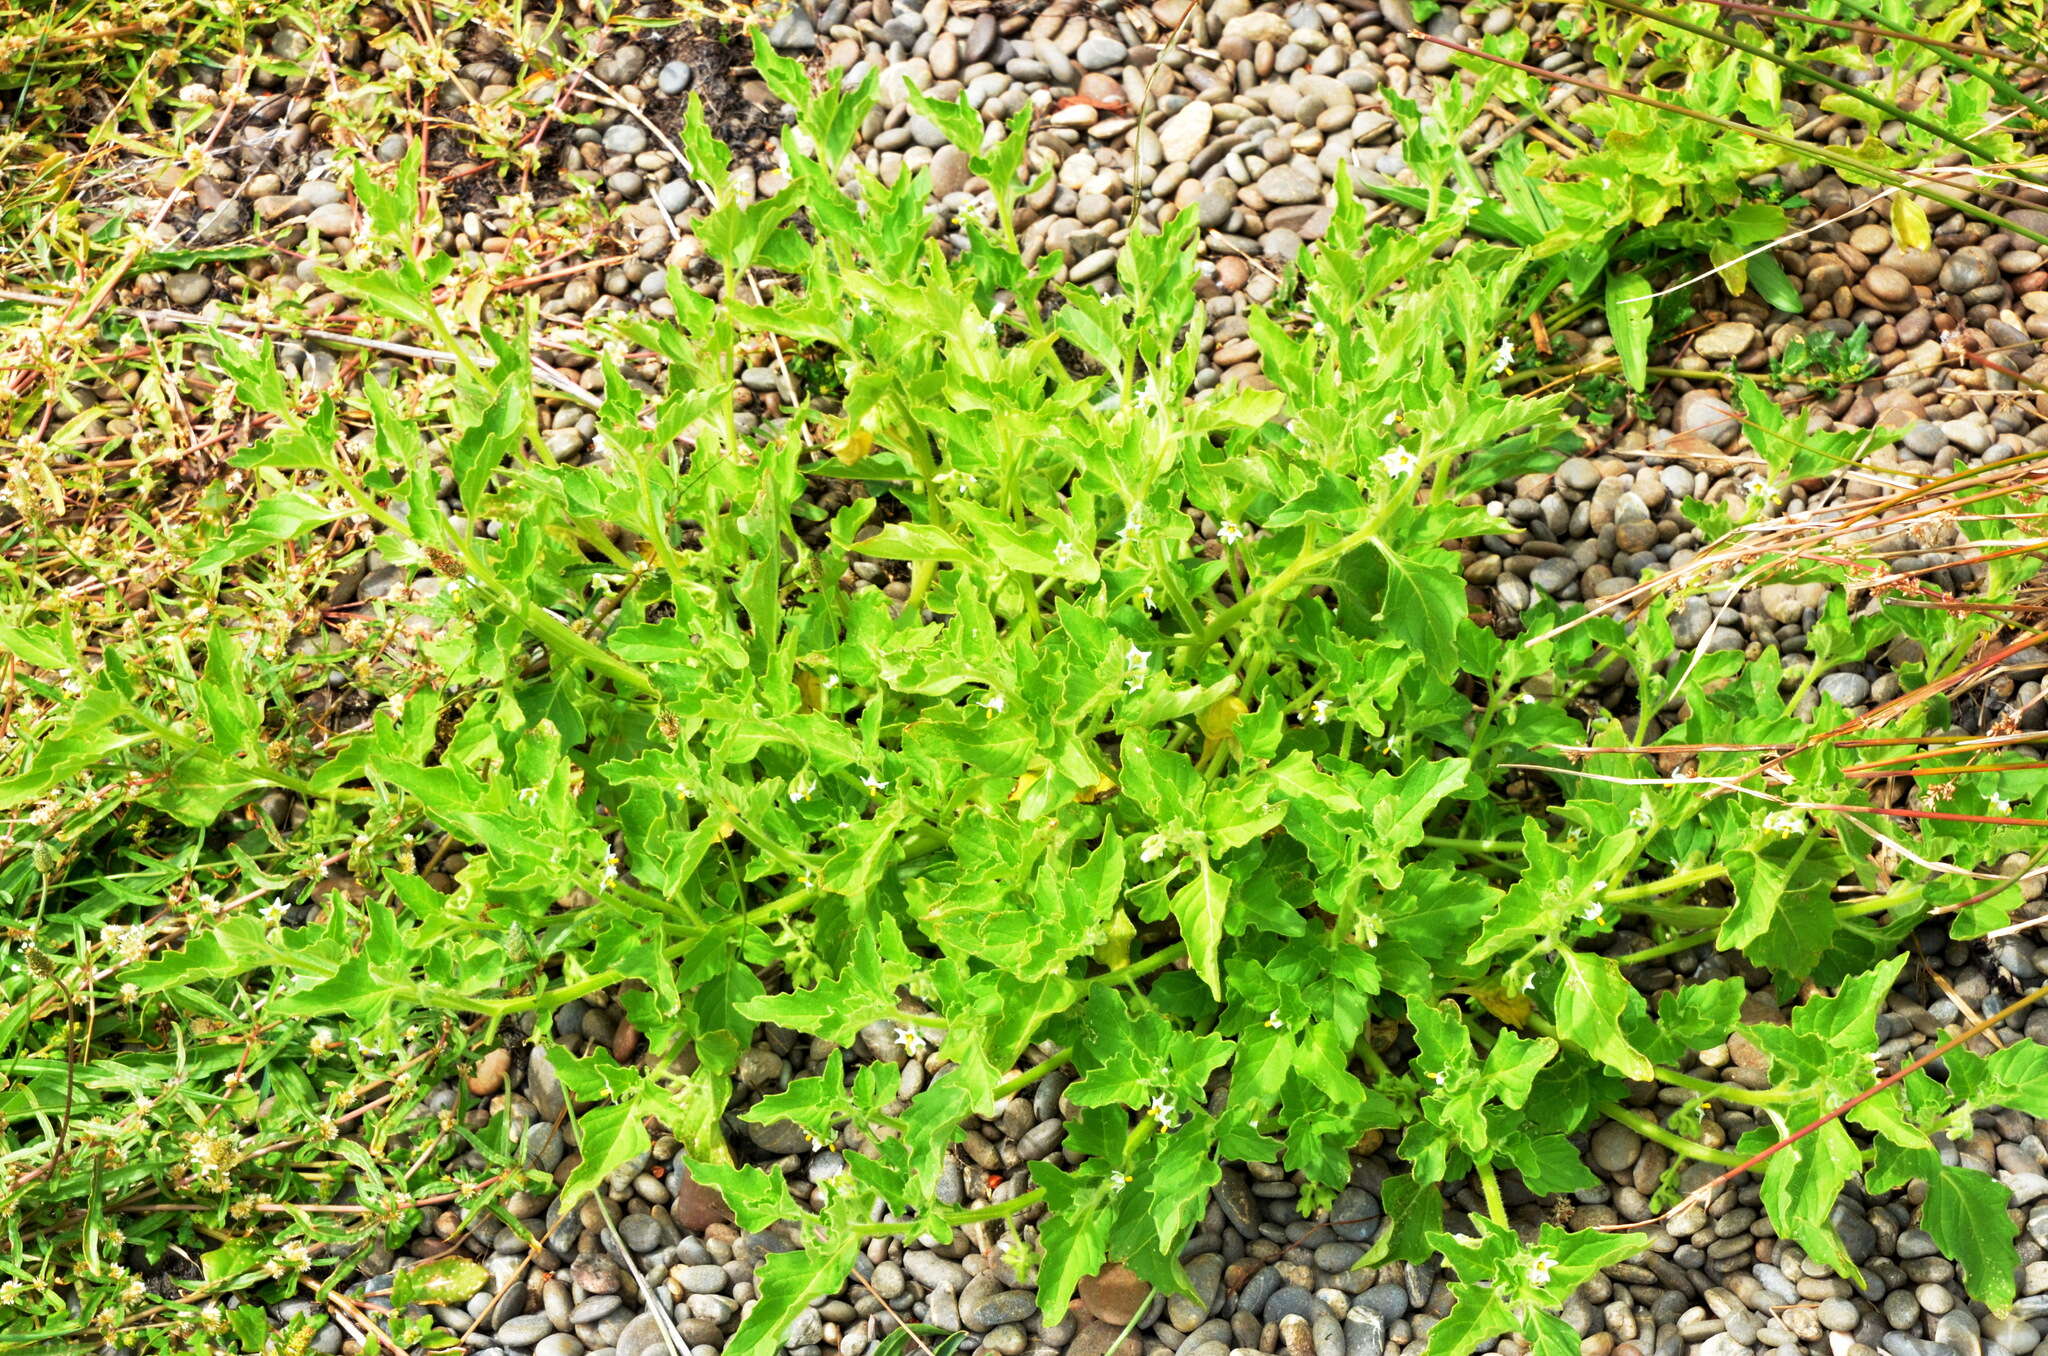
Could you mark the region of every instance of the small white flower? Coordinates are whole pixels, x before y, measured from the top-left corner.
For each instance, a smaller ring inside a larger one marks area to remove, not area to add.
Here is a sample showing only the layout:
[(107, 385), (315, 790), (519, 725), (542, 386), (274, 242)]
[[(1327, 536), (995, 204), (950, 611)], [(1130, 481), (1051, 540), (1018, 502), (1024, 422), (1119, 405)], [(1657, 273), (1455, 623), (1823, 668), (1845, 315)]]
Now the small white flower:
[(807, 774), (800, 774), (791, 784), (788, 790), (789, 800), (793, 803), (799, 803), (809, 799), (816, 788), (816, 782)]
[(1454, 198), (1452, 205), (1453, 210), (1463, 215), (1469, 214), (1477, 209), (1481, 204), (1481, 199), (1473, 195), (1462, 193)]
[(878, 793), (887, 788), (890, 783), (886, 780), (877, 778), (871, 772), (863, 775), (861, 784), (873, 793)]
[(692, 792), (686, 783), (682, 781), (677, 781), (672, 788), (674, 792), (679, 798), (686, 800), (692, 798)]
[(1397, 409), (1389, 412), (1382, 418), (1382, 425), (1390, 427), (1401, 421), (1404, 417), (1403, 413)]
[(808, 1129), (802, 1129), (802, 1135), (812, 1150), (821, 1151), (829, 1147), (829, 1142), (817, 1136)]
[(1142, 509), (1134, 506), (1127, 514), (1126, 518), (1116, 535), (1118, 542), (1129, 542), (1137, 538), (1142, 529)]
[(1525, 691), (1517, 695), (1516, 700), (1519, 704), (1527, 706), (1536, 704), (1537, 698), (1531, 693)]
[(921, 1056), (927, 1048), (928, 1043), (922, 1033), (913, 1027), (905, 1026), (897, 1026), (895, 1030), (895, 1041), (907, 1055), (913, 1058)]
[(272, 897), (259, 908), (259, 915), (265, 923), (280, 923), (289, 907), (282, 898)]
[(1418, 458), (1403, 445), (1398, 445), (1378, 458), (1379, 465), (1390, 476), (1403, 477), (1412, 472), (1418, 464)]
[(1804, 825), (1804, 817), (1799, 811), (1787, 808), (1771, 812), (1764, 817), (1761, 826), (1765, 832), (1777, 835), (1789, 835), (1800, 831)]
[(607, 886), (614, 884), (619, 879), (621, 867), (621, 861), (617, 853), (608, 853), (603, 861), (600, 874), (601, 882)]
[(1434, 1085), (1440, 1088), (1445, 1085), (1446, 1076), (1444, 1072), (1440, 1071), (1433, 1071), (1428, 1075), (1432, 1081)]
[(1120, 1170), (1113, 1170), (1109, 1176), (1108, 1181), (1113, 1191), (1120, 1191), (1129, 1185), (1132, 1180), (1130, 1176)]
[(1526, 993), (1532, 992), (1536, 983), (1536, 976), (1532, 970), (1525, 978), (1521, 986), (1521, 992)]
[(1163, 1093), (1155, 1095), (1147, 1109), (1147, 1114), (1154, 1118), (1162, 1131), (1172, 1130), (1172, 1123), (1176, 1113), (1176, 1107), (1170, 1098)]
[(1581, 912), (1580, 916), (1584, 922), (1593, 923), (1600, 921), (1604, 912), (1604, 907), (1601, 901), (1596, 898), (1587, 902)]
[(827, 690), (836, 689), (841, 683), (841, 677), (835, 673), (827, 675), (823, 682), (823, 687)]
[(1147, 613), (1157, 612), (1157, 606), (1154, 587), (1148, 583), (1141, 589), (1140, 596), (1141, 602)]
[(1553, 1254), (1543, 1250), (1532, 1255), (1529, 1260), (1527, 1274), (1529, 1282), (1534, 1285), (1547, 1285), (1551, 1279), (1556, 1260)]
[(976, 477), (969, 473), (949, 468), (938, 472), (931, 477), (932, 484), (949, 484), (958, 483), (964, 488), (973, 486), (976, 482)]
[(1497, 375), (1505, 372), (1514, 364), (1514, 346), (1510, 338), (1504, 336), (1501, 340), (1492, 362), (1492, 372)]
[(1056, 563), (1061, 566), (1069, 565), (1076, 556), (1076, 549), (1073, 544), (1062, 539), (1056, 544), (1054, 552)]
[(1639, 804), (1630, 811), (1629, 822), (1632, 827), (1641, 830), (1647, 830), (1655, 823), (1654, 813), (1649, 805), (1645, 802)]
[(1311, 713), (1314, 724), (1323, 725), (1328, 724), (1329, 714), (1333, 704), (1331, 700), (1326, 698), (1319, 698), (1311, 703)]
[(1141, 650), (1133, 643), (1128, 643), (1124, 658), (1126, 671), (1125, 691), (1134, 693), (1143, 687), (1146, 679), (1151, 652)]
[(529, 807), (537, 806), (541, 798), (541, 790), (537, 787), (525, 787), (518, 790), (517, 797), (520, 803)]
[(1285, 1023), (1282, 1018), (1280, 1011), (1276, 1008), (1270, 1012), (1264, 1024), (1268, 1029), (1279, 1030), (1284, 1029)]
[(1139, 855), (1141, 863), (1150, 863), (1155, 861), (1165, 853), (1169, 845), (1167, 840), (1163, 834), (1155, 833), (1147, 837), (1141, 845)]
[(1220, 524), (1217, 534), (1218, 539), (1225, 544), (1235, 544), (1244, 540), (1247, 534), (1245, 525), (1235, 520), (1226, 520)]
[(1998, 815), (2006, 815), (2010, 813), (2013, 807), (2008, 799), (1994, 792), (1987, 797), (1987, 809), (1992, 813)]
[(1002, 694), (993, 692), (986, 695), (981, 703), (982, 707), (994, 714), (1001, 714), (1005, 709), (1006, 703)]

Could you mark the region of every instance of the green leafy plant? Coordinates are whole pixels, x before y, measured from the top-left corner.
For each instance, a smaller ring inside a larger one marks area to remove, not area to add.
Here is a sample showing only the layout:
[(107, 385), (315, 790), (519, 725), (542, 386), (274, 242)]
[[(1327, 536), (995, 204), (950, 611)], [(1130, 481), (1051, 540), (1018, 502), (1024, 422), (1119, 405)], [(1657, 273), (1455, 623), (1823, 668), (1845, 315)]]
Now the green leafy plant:
[(1853, 385), (1872, 375), (1878, 368), (1878, 358), (1867, 349), (1867, 327), (1859, 325), (1846, 339), (1832, 330), (1818, 328), (1795, 335), (1771, 361), (1771, 375), (1780, 383), (1800, 383), (1822, 398), (1830, 397), (1845, 386)]
[[(327, 285), (444, 346), (443, 375), (305, 401), (263, 348), (215, 335), (218, 365), (274, 431), (236, 460), (272, 488), (192, 569), (283, 572), (314, 530), (354, 533), (405, 572), (410, 689), (376, 691), (355, 729), (315, 739), (293, 701), (306, 681), (225, 624), (162, 647), (110, 640), (93, 665), (66, 617), (23, 605), (6, 621), (38, 701), (28, 752), (0, 778), (0, 808), (43, 815), (89, 769), (124, 789), (100, 804), (193, 830), (175, 878), (239, 871), (256, 895), (161, 922), (143, 911), (174, 877), (116, 887), (90, 820), (62, 850), (101, 853), (90, 870), (18, 853), (0, 884), (72, 940), (77, 985), (100, 1002), (224, 1012), (257, 986), (267, 1020), (330, 1024), (318, 1048), (379, 1049), (438, 1070), (504, 1025), (613, 988), (654, 1060), (540, 1046), (572, 1102), (574, 1200), (648, 1147), (655, 1117), (747, 1230), (794, 1220), (804, 1246), (768, 1258), (733, 1356), (764, 1356), (807, 1303), (843, 1284), (865, 1238), (1008, 1219), (1031, 1249), (1046, 1317), (1110, 1259), (1166, 1292), (1188, 1289), (1177, 1257), (1229, 1159), (1283, 1163), (1323, 1202), (1347, 1185), (1358, 1146), (1399, 1135), (1375, 1261), (1445, 1255), (1458, 1302), (1430, 1339), (1437, 1356), (1516, 1330), (1548, 1353), (1574, 1347), (1551, 1309), (1638, 1240), (1548, 1227), (1523, 1244), (1503, 1204), (1503, 1173), (1541, 1194), (1592, 1185), (1572, 1139), (1606, 1116), (1695, 1161), (1758, 1166), (1773, 1227), (1851, 1277), (1827, 1217), (1845, 1181), (1928, 1182), (1927, 1226), (1986, 1304), (2008, 1304), (2016, 1255), (1998, 1184), (1941, 1164), (1934, 1141), (1984, 1104), (2048, 1113), (2031, 1045), (1870, 1088), (1875, 1019), (1909, 930), (1950, 904), (1994, 925), (1974, 877), (1895, 880), (1844, 846), (1868, 816), (1844, 800), (1849, 750), (1816, 738), (1775, 650), (1672, 659), (1671, 603), (1569, 627), (1544, 603), (1512, 643), (1473, 618), (1452, 542), (1498, 531), (1477, 493), (1580, 448), (1564, 394), (1514, 395), (1501, 342), (1533, 296), (1599, 275), (1624, 224), (1572, 186), (1512, 203), (1505, 222), (1578, 221), (1563, 254), (1480, 241), (1438, 258), (1463, 221), (1374, 230), (1342, 171), (1327, 240), (1302, 259), (1300, 294), (1250, 317), (1270, 382), (1192, 397), (1200, 355), (1193, 213), (1127, 240), (1115, 296), (1055, 284), (1016, 256), (1009, 211), (952, 259), (929, 237), (930, 172), (837, 178), (873, 88), (818, 94), (763, 42), (756, 65), (797, 109), (787, 190), (743, 205), (695, 101), (679, 136), (716, 198), (699, 237), (729, 284), (717, 305), (672, 276), (673, 321), (623, 320), (593, 348), (597, 458), (574, 466), (547, 454), (523, 330), (463, 330), (429, 302), (447, 268), (412, 215), (414, 160), (356, 184), (386, 265), (323, 275)], [(71, 1166), (46, 1133), (67, 1074), (47, 1052), (12, 1065), (0, 1099), (6, 1154), (58, 1164), (0, 1177), (0, 1215), (73, 1237), (149, 1192), (191, 1189), (176, 1162)], [(850, 1150), (816, 1207), (726, 1139), (733, 1072), (762, 1023), (828, 1042), (825, 1064), (740, 1112)], [(1077, 1164), (1043, 1162), (962, 1204), (938, 1200), (939, 1167), (972, 1117), (1057, 1073)], [(1690, 189), (1660, 149), (1674, 125), (1615, 112), (1601, 120), (1634, 214), (1690, 213), (1658, 249), (1729, 240), (1744, 154), (1704, 143), (1718, 186)], [(1982, 630), (1973, 613), (1835, 611), (1814, 631), (1816, 660), (1916, 641), (1908, 683), (1952, 674)], [(1707, 943), (1814, 992), (1780, 1025), (1743, 1022), (1739, 979), (1679, 985), (1651, 1009), (1630, 968)], [(829, 397), (742, 428), (732, 375), (766, 341), (793, 346)], [(263, 1106), (325, 1107), (337, 1084), (274, 1054), (249, 1063), (215, 1113), (242, 1126)], [(1622, 1103), (1642, 1081), (1747, 1107), (1761, 1128), (1730, 1149)], [(1920, 823), (1919, 853), (1974, 864), (2031, 843), (2031, 828), (1981, 814)], [(1738, 390), (1759, 456), (1788, 474), (1840, 452), (1748, 387)], [(426, 1198), (516, 1186), (510, 1165), (478, 1183), (383, 1182), (374, 1223), (403, 1238)], [(1677, 1065), (1739, 1032), (1769, 1058), (1769, 1087), (1706, 1081)], [(875, 1023), (947, 1068), (904, 1105), (893, 1063), (851, 1053)], [(0, 975), (9, 1035), (62, 1039), (33, 967)], [(265, 799), (304, 811), (320, 849), (286, 844), (268, 818), (228, 835), (223, 817)], [(976, 163), (1010, 204), (1023, 190), (1022, 124)], [(1630, 675), (1639, 715), (1571, 714), (1616, 671)], [(803, 280), (752, 302), (732, 283), (762, 263)], [(1446, 1221), (1443, 1184), (1479, 1179), (1485, 1212)], [(267, 1284), (223, 1244), (213, 1292)], [(1900, 737), (1946, 728), (1938, 701), (1899, 715)], [(2040, 772), (1999, 773), (2007, 806), (2038, 795)], [(1699, 795), (1750, 778), (1773, 749), (1766, 795)], [(139, 1075), (116, 1059), (92, 1068), (95, 1097)], [(636, 384), (628, 350), (661, 358), (666, 380)], [(1658, 751), (1692, 759), (1694, 783), (1656, 775)], [(339, 1174), (308, 1173), (293, 1201), (334, 1192)], [(826, 478), (857, 490), (830, 508), (806, 490)], [(358, 889), (312, 891), (339, 864)]]

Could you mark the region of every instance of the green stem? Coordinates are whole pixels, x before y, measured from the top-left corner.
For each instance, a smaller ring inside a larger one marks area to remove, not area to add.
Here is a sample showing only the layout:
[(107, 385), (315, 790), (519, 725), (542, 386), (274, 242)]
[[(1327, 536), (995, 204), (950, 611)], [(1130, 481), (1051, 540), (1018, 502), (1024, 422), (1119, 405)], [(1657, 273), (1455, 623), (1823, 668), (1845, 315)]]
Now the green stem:
[(1610, 1102), (1601, 1104), (1596, 1108), (1611, 1120), (1633, 1131), (1641, 1137), (1687, 1157), (1727, 1167), (1736, 1166), (1744, 1160), (1732, 1151), (1713, 1148), (1677, 1135), (1651, 1119), (1640, 1115), (1618, 1104)]
[(1113, 985), (1122, 985), (1134, 982), (1179, 959), (1185, 954), (1187, 948), (1185, 940), (1171, 944), (1139, 960), (1111, 970), (1093, 979), (1089, 983), (1105, 983)]
[(1717, 929), (1709, 928), (1703, 930), (1684, 933), (1660, 943), (1614, 958), (1617, 964), (1624, 967), (1646, 962), (1682, 952), (1711, 939), (1716, 935)]
[(1490, 1161), (1480, 1160), (1475, 1165), (1485, 1199), (1488, 1213), (1494, 1222), (1504, 1227), (1513, 1227), (1506, 1211), (1497, 1175)]
[(1656, 108), (1752, 139), (1786, 152), (1802, 161), (1812, 159), (1850, 176), (1860, 176), (1907, 191), (2040, 245), (2048, 246), (2048, 235), (1979, 207), (1964, 198), (1940, 190), (1924, 177), (1919, 179), (1863, 162), (1850, 153), (1772, 132), (1583, 77), (1548, 71), (1527, 63), (1510, 60), (1470, 45), (1431, 35), (1416, 34), (1418, 41), (1424, 41), (1545, 80), (1570, 84), (1612, 98)]
[(1702, 1079), (1660, 1066), (1654, 1069), (1655, 1076), (1659, 1081), (1698, 1093), (1702, 1096), (1751, 1105), (1764, 1106), (1789, 1100), (1791, 1093), (1777, 1089), (1751, 1089), (1736, 1085)]
[[(1895, 118), (1961, 150), (1980, 163), (1992, 163), (1999, 159), (1969, 140), (1953, 134), (1945, 128), (1867, 90), (1836, 79), (1811, 66), (1783, 56), (1727, 32), (1640, 7), (1625, 0), (1605, 0), (1613, 9), (1702, 37), (1776, 65), (1806, 81), (1828, 87), (1890, 117)], [(2023, 168), (2014, 166), (2011, 172), (2033, 184), (2041, 182)]]
[(1525, 851), (1525, 845), (1519, 841), (1503, 839), (1449, 837), (1444, 836), (1424, 836), (1420, 841), (1423, 846), (1448, 848), (1485, 853), (1508, 853), (1519, 854)]
[(1600, 897), (1603, 903), (1616, 904), (1682, 891), (1697, 885), (1726, 878), (1728, 870), (1724, 864), (1708, 864), (1639, 885), (1607, 890)]
[(1306, 575), (1331, 560), (1339, 559), (1373, 539), (1380, 528), (1388, 510), (1384, 507), (1370, 522), (1347, 535), (1334, 545), (1320, 550), (1313, 549), (1313, 534), (1305, 534), (1301, 553), (1294, 562), (1269, 581), (1245, 593), (1238, 602), (1219, 613), (1202, 632), (1183, 641), (1181, 648), (1200, 655), (1246, 616), (1275, 598), (1283, 596)]
[(1057, 1069), (1071, 1065), (1074, 1059), (1074, 1051), (1070, 1048), (1052, 1055), (1039, 1064), (1000, 1083), (992, 1090), (991, 1101), (999, 1103), (1014, 1095)]

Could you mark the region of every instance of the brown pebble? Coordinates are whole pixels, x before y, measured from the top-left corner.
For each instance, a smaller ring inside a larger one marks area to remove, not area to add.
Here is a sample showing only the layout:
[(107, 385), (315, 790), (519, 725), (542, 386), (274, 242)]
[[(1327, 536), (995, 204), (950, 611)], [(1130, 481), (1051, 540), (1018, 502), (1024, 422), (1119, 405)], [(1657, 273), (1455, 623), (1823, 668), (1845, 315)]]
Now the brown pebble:
[(1879, 265), (1872, 268), (1864, 277), (1863, 284), (1872, 296), (1882, 303), (1889, 305), (1898, 305), (1910, 301), (1913, 295), (1913, 282), (1899, 269), (1886, 265)]
[(502, 1047), (490, 1050), (477, 1063), (475, 1071), (467, 1081), (468, 1090), (474, 1095), (482, 1097), (493, 1095), (500, 1090), (511, 1063), (511, 1053)]

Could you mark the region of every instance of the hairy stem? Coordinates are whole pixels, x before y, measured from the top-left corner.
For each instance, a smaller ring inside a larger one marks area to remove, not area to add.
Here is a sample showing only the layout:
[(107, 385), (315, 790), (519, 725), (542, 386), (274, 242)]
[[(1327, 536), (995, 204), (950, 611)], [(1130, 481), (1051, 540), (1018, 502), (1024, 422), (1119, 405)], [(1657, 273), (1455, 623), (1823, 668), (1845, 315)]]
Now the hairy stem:
[(1676, 1135), (1657, 1122), (1612, 1102), (1601, 1104), (1597, 1109), (1611, 1120), (1626, 1127), (1645, 1139), (1657, 1143), (1674, 1152), (1697, 1160), (1731, 1166), (1741, 1161), (1740, 1156), (1732, 1151), (1714, 1148)]

